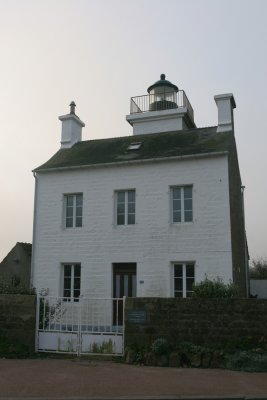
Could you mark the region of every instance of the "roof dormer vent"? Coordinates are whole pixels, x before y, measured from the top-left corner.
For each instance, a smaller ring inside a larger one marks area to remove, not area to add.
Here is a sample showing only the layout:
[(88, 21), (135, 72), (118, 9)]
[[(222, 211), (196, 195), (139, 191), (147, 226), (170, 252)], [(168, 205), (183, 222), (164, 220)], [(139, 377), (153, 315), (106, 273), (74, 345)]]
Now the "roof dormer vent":
[(134, 142), (132, 143), (128, 146), (127, 151), (134, 151), (139, 150), (142, 144), (142, 142)]

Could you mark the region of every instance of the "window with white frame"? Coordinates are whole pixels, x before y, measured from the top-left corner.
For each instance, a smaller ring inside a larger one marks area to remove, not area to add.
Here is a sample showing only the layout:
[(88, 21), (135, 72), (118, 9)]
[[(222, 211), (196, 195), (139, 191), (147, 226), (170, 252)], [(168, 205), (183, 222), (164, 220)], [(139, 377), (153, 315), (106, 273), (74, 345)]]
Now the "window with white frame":
[(135, 224), (135, 209), (136, 195), (135, 190), (127, 190), (125, 191), (118, 191), (115, 193), (116, 209), (116, 224), (119, 225), (131, 225)]
[(195, 281), (195, 267), (194, 263), (190, 262), (186, 263), (180, 263), (176, 262), (178, 263), (174, 263), (173, 267), (174, 277), (174, 297), (191, 297), (191, 296), (193, 292), (193, 285)]
[(193, 186), (176, 186), (172, 187), (171, 186), (172, 220), (173, 223), (192, 222), (193, 220)]
[(81, 272), (81, 264), (64, 264), (63, 267), (63, 296), (65, 301), (71, 300), (78, 301), (80, 294)]
[(82, 227), (83, 207), (83, 196), (82, 192), (77, 194), (68, 194), (64, 195), (65, 217), (65, 227), (68, 228), (78, 227)]

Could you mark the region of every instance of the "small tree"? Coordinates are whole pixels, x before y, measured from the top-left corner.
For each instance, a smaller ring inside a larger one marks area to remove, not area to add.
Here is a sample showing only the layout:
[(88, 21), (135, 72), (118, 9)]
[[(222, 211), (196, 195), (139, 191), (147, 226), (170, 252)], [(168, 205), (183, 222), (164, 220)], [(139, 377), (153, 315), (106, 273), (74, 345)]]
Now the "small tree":
[(215, 280), (211, 280), (206, 277), (204, 280), (198, 283), (194, 284), (193, 289), (193, 297), (196, 298), (237, 298), (238, 296), (238, 290), (237, 286), (232, 283), (227, 284), (223, 283), (221, 279), (219, 277)]
[(252, 265), (249, 269), (249, 274), (251, 279), (267, 279), (267, 259), (265, 258), (259, 258), (252, 261)]

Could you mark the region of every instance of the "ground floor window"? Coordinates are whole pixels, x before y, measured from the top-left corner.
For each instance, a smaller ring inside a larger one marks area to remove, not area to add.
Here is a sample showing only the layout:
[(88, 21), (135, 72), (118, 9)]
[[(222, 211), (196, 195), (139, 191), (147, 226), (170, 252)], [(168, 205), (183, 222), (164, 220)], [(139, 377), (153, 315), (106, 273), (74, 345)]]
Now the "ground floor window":
[(63, 297), (64, 297), (66, 301), (71, 300), (78, 301), (80, 294), (81, 271), (81, 264), (64, 264), (63, 267)]
[(193, 285), (195, 281), (195, 267), (194, 263), (190, 262), (182, 263), (178, 262), (174, 264), (174, 297), (188, 297), (192, 296), (193, 290)]

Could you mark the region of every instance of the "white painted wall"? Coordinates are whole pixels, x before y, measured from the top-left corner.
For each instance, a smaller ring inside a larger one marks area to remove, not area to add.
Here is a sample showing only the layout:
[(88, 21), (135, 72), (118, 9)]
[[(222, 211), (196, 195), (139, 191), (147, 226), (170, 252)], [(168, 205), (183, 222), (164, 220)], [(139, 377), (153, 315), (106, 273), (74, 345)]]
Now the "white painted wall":
[(139, 113), (131, 114), (126, 116), (126, 120), (133, 126), (133, 135), (149, 134), (153, 133), (166, 132), (170, 132), (179, 130), (188, 129), (187, 125), (185, 124), (184, 117), (187, 112), (187, 108), (183, 107), (183, 108), (170, 109), (166, 110), (156, 111), (152, 111), (144, 113)]
[(267, 298), (267, 280), (265, 279), (261, 280), (257, 279), (250, 279), (250, 293), (255, 296), (256, 294), (258, 297), (259, 298)]
[[(42, 173), (37, 175), (35, 232), (33, 258), (33, 283), (38, 292), (43, 288), (49, 288), (49, 294), (55, 296), (61, 295), (61, 263), (80, 262), (82, 267), (81, 295), (93, 297), (112, 296), (112, 263), (129, 262), (137, 262), (137, 296), (172, 296), (172, 262), (183, 261), (196, 261), (196, 281), (202, 280), (206, 274), (210, 277), (220, 277), (227, 283), (232, 277), (232, 266), (227, 156), (212, 158), (162, 162), (123, 166), (81, 169), (65, 172)], [(192, 223), (170, 224), (170, 186), (193, 184), (193, 203), (194, 219)], [(136, 189), (136, 225), (118, 226), (114, 225), (114, 189)], [(63, 193), (83, 192), (84, 207), (82, 228), (65, 229), (63, 218)]]

